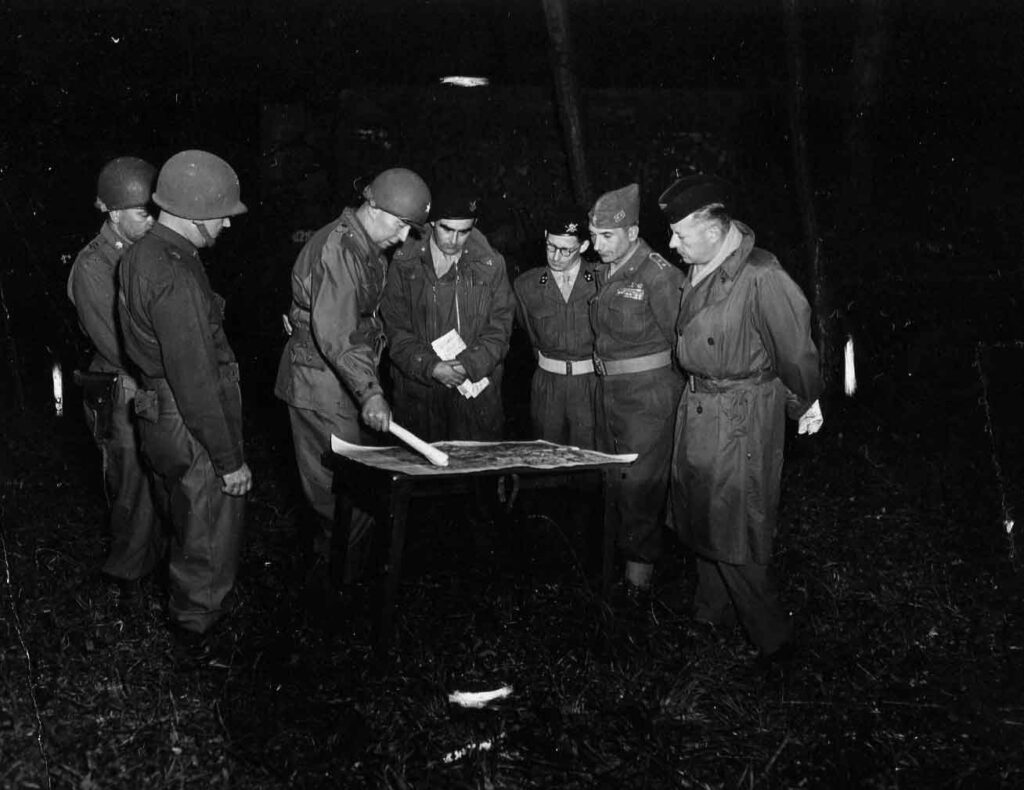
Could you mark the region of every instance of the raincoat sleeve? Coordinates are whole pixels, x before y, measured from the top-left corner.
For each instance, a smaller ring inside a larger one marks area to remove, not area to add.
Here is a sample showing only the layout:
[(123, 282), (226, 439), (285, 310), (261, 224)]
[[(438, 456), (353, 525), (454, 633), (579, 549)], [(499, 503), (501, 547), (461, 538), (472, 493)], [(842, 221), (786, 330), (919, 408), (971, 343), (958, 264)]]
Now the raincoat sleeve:
[(810, 329), (811, 309), (801, 290), (785, 271), (776, 266), (764, 269), (757, 281), (757, 304), (756, 319), (763, 342), (773, 361), (776, 372), (793, 397), (788, 404), (787, 411), (791, 417), (800, 417), (820, 396), (822, 387), (817, 349), (813, 342)]
[(523, 280), (517, 279), (513, 285), (513, 290), (515, 298), (515, 305), (516, 309), (515, 316), (519, 324), (526, 333), (529, 339), (535, 358), (537, 354), (537, 340), (529, 319), (529, 314), (527, 305)]
[(393, 263), (385, 286), (381, 309), (387, 333), (390, 359), (407, 377), (424, 384), (435, 383), (431, 373), (436, 364), (441, 361), (428, 341), (418, 336), (413, 325), (414, 306), (411, 298), (409, 280), (402, 276), (402, 267)]
[(360, 406), (375, 395), (383, 395), (377, 371), (378, 356), (373, 344), (377, 339), (368, 337), (359, 327), (360, 309), (358, 297), (363, 280), (369, 275), (357, 252), (344, 243), (338, 244), (326, 244), (321, 253), (321, 265), (313, 266), (310, 275), (310, 328), (314, 341), (340, 380)]
[(462, 363), (470, 380), (478, 381), (487, 376), (501, 363), (507, 354), (515, 311), (515, 298), (509, 282), (504, 257), (495, 251), (493, 265), (495, 275), (490, 282), (491, 293), (489, 311), (480, 330), (471, 345), (457, 357)]
[(179, 269), (168, 267), (173, 273), (154, 287), (149, 309), (155, 335), (159, 340), (164, 371), (185, 425), (209, 454), (216, 474), (223, 476), (239, 469), (245, 463), (241, 438), (231, 427), (233, 421), (221, 396), (221, 373), (209, 316), (212, 307), (193, 278)]

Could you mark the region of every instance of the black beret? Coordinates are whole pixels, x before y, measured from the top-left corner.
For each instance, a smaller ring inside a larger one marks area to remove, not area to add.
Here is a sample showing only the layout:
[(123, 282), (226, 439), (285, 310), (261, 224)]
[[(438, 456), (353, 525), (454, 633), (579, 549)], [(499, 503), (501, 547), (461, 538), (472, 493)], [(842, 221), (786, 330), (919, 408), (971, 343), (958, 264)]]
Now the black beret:
[(728, 182), (715, 176), (699, 174), (681, 178), (676, 181), (663, 192), (658, 201), (659, 206), (666, 215), (670, 224), (674, 224), (696, 211), (710, 204), (722, 204), (728, 209), (733, 199), (733, 188)]
[(588, 234), (587, 222), (585, 212), (577, 206), (567, 204), (553, 209), (544, 216), (544, 230), (551, 235), (566, 235), (575, 236), (582, 241)]
[(475, 194), (466, 187), (456, 186), (448, 186), (440, 189), (433, 202), (430, 213), (431, 218), (435, 220), (448, 219), (452, 220), (461, 219), (476, 219), (478, 215), (478, 206), (479, 202)]

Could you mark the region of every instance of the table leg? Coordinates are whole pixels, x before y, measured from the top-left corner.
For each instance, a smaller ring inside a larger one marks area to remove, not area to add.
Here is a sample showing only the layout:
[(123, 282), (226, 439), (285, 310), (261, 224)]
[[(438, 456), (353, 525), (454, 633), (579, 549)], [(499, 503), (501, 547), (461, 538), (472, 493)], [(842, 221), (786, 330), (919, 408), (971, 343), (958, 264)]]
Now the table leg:
[(388, 645), (393, 634), (394, 608), (400, 580), (408, 510), (412, 487), (408, 481), (392, 479), (387, 496), (385, 518), (379, 520), (378, 533), (381, 543), (379, 556), (383, 558), (386, 549), (387, 562), (378, 587), (378, 603), (379, 611), (376, 640), (378, 649), (383, 649)]
[(601, 475), (600, 490), (600, 511), (603, 522), (603, 549), (602, 572), (602, 595), (607, 597), (611, 590), (614, 574), (616, 534), (615, 521), (608, 516), (609, 477), (613, 472), (604, 471)]

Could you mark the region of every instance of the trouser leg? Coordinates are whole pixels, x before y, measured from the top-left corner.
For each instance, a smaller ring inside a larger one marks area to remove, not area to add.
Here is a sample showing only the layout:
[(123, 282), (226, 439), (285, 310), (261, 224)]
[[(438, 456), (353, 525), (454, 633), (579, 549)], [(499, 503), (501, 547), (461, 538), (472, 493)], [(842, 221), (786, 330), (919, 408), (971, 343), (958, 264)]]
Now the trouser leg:
[(717, 626), (730, 627), (736, 625), (736, 613), (727, 587), (719, 569), (719, 563), (697, 555), (696, 564), (698, 581), (694, 597), (693, 614), (695, 620)]
[(163, 557), (166, 549), (166, 536), (155, 506), (150, 473), (144, 464), (132, 411), (132, 399), (122, 396), (115, 403), (112, 415), (110, 437), (99, 441), (104, 460), (105, 481), (110, 511), (110, 550), (102, 569), (107, 575), (126, 580), (134, 580), (148, 575)]
[(793, 621), (781, 604), (767, 565), (751, 563), (740, 565), (717, 563), (718, 570), (734, 605), (740, 621), (752, 642), (764, 654), (772, 654), (793, 638)]
[(233, 587), (237, 573), (244, 520), (245, 498), (226, 495), (221, 490), (222, 480), (215, 472), (208, 455), (192, 437), (187, 436), (193, 454), (191, 467), (171, 486), (170, 503), (177, 535), (172, 543), (169, 574), (170, 588), (169, 612), (172, 618), (182, 628), (205, 633), (230, 607), (229, 594)]
[[(337, 498), (335, 491), (334, 471), (323, 464), (324, 454), (330, 451), (330, 438), (333, 432), (346, 441), (360, 442), (358, 425), (354, 416), (351, 420), (330, 419), (316, 412), (289, 406), (289, 412), (294, 446), (301, 484), (307, 502), (314, 514), (315, 532), (313, 539), (314, 552), (325, 559), (329, 556), (337, 510)], [(361, 575), (368, 557), (367, 544), (374, 522), (371, 514), (353, 505), (348, 538), (344, 576), (346, 582), (353, 581)]]

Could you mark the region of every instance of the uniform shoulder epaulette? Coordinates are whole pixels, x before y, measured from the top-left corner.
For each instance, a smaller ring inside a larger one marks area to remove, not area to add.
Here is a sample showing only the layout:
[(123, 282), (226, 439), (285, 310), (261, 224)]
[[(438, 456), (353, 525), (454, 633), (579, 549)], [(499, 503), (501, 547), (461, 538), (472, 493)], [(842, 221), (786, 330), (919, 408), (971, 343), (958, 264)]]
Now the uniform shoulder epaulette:
[(672, 265), (665, 259), (665, 258), (655, 251), (650, 251), (648, 258), (660, 269), (664, 269)]
[(761, 267), (782, 266), (775, 255), (763, 249), (754, 247), (748, 256), (747, 260), (750, 265)]

